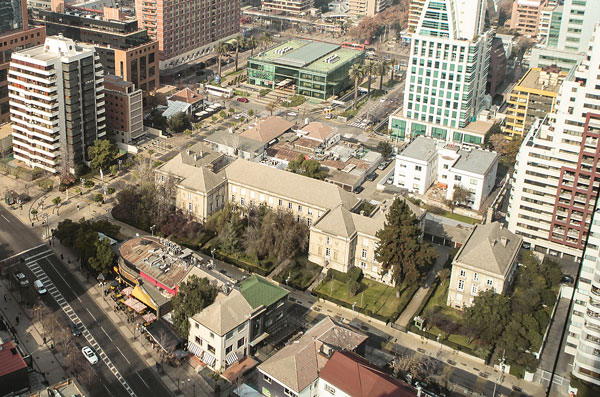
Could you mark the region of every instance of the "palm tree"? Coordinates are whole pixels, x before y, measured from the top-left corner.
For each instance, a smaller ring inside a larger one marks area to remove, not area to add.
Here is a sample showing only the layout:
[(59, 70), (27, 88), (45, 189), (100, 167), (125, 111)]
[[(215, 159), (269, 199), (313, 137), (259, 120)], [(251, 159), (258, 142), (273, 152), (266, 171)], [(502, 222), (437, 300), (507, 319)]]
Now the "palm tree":
[(253, 56), (253, 52), (256, 47), (258, 46), (259, 42), (260, 41), (256, 38), (257, 37), (253, 35), (249, 37), (247, 41), (247, 45), (250, 47), (251, 51), (251, 56)]
[(364, 71), (362, 65), (358, 63), (354, 63), (356, 64), (352, 65), (349, 71), (349, 75), (354, 81), (354, 101), (353, 105), (355, 108), (357, 100), (358, 96), (358, 90), (359, 84), (362, 80), (364, 77)]
[(273, 42), (273, 38), (271, 33), (269, 32), (264, 32), (260, 40), (262, 42), (265, 49), (267, 48), (269, 44)]
[(377, 63), (377, 73), (380, 77), (379, 82), (379, 90), (381, 91), (383, 88), (383, 79), (385, 74), (386, 74), (390, 67), (389, 61), (384, 59)]
[(393, 58), (389, 61), (390, 63), (390, 67), (391, 65), (390, 72), (390, 82), (393, 82), (394, 78), (394, 65), (398, 64), (397, 63), (397, 60)]
[(240, 47), (243, 47), (245, 42), (244, 38), (240, 35), (236, 35), (234, 43), (235, 49), (235, 70), (237, 73), (238, 69), (238, 59), (239, 51)]
[(218, 58), (218, 75), (221, 79), (222, 78), (221, 74), (222, 64), (221, 66), (222, 57), (228, 54), (229, 50), (227, 45), (223, 42), (219, 42), (215, 47), (215, 53), (217, 54)]
[(273, 115), (273, 111), (276, 110), (279, 106), (280, 105), (276, 102), (275, 101), (268, 103), (265, 107), (265, 108), (268, 112), (269, 111), (271, 116)]
[(371, 87), (371, 83), (372, 75), (376, 73), (377, 71), (376, 67), (376, 63), (374, 61), (370, 61), (365, 64), (363, 68), (364, 72), (368, 77), (368, 91), (367, 95), (369, 96), (370, 95)]

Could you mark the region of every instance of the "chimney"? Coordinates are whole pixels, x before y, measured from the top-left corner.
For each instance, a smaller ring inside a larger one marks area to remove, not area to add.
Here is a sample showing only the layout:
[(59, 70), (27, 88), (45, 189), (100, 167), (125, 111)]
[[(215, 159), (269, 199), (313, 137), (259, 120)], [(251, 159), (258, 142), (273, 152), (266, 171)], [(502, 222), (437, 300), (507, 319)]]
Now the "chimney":
[(503, 238), (502, 236), (501, 241), (502, 245), (505, 247), (507, 247), (509, 239), (508, 241), (508, 238), (504, 237)]
[(197, 161), (198, 159), (198, 155), (196, 154), (194, 154), (194, 161)]
[(493, 239), (491, 242), (492, 247), (494, 247), (498, 241), (497, 239)]

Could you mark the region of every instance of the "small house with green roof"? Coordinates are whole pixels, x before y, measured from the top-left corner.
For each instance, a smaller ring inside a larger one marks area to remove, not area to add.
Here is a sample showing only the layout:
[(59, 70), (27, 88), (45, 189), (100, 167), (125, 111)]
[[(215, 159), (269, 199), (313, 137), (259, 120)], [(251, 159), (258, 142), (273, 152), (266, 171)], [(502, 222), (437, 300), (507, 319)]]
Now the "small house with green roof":
[(251, 355), (254, 349), (269, 336), (274, 334), (286, 326), (285, 312), (287, 308), (288, 291), (259, 276), (252, 276), (226, 294), (219, 293), (215, 302), (190, 318), (190, 327), (188, 337), (188, 351), (195, 356), (195, 360), (204, 362), (208, 367), (216, 371), (222, 371), (244, 357)]
[(342, 47), (336, 44), (301, 40), (290, 40), (266, 51), (261, 52), (247, 60), (248, 83), (255, 85), (272, 89), (282, 89), (288, 87), (293, 87), (296, 94), (322, 99), (326, 99), (331, 96), (338, 95), (353, 84), (349, 76), (350, 67), (357, 62), (362, 62), (364, 55), (363, 51)]

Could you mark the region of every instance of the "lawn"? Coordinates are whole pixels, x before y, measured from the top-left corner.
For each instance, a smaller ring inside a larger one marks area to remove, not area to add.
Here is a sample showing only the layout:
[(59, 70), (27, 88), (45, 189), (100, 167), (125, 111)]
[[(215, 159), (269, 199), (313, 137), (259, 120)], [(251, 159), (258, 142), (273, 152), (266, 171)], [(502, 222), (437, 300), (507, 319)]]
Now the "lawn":
[(363, 278), (360, 283), (360, 291), (353, 297), (346, 284), (334, 279), (328, 277), (314, 290), (326, 298), (335, 302), (338, 301), (347, 307), (351, 307), (355, 302), (357, 311), (375, 314), (378, 317), (392, 319), (397, 316), (410, 300), (418, 287), (404, 287), (400, 298), (396, 298), (396, 290), (392, 287), (369, 279)]
[(321, 266), (309, 261), (305, 253), (304, 255), (299, 255), (293, 259), (291, 263), (276, 276), (274, 278), (277, 282), (285, 283), (295, 289), (306, 290), (322, 271)]
[[(255, 256), (246, 255), (245, 253), (235, 254), (228, 253), (216, 248), (213, 256), (217, 259), (233, 265), (240, 268), (256, 273), (262, 276), (266, 276), (276, 267), (279, 262), (277, 258), (271, 257), (260, 260)], [(215, 237), (205, 243), (202, 249), (203, 252), (208, 255), (212, 255), (211, 249), (217, 243), (217, 238)]]
[(481, 223), (481, 220), (458, 214), (447, 211), (440, 215), (442, 216), (462, 222), (472, 224), (476, 224)]

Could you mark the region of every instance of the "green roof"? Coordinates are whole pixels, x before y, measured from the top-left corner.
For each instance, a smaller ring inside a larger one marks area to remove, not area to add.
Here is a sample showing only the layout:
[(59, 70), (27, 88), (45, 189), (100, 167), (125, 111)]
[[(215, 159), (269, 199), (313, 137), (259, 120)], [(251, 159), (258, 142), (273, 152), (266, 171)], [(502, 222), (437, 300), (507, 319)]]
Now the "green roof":
[(251, 306), (255, 309), (263, 304), (266, 308), (267, 307), (278, 301), (287, 295), (288, 295), (288, 291), (272, 283), (261, 277), (255, 275), (248, 278), (248, 279), (241, 283), (240, 288), (241, 293)]
[(339, 48), (339, 45), (319, 42), (310, 42), (303, 46), (285, 53), (279, 58), (275, 60), (275, 62), (291, 66), (303, 67), (332, 52)]

